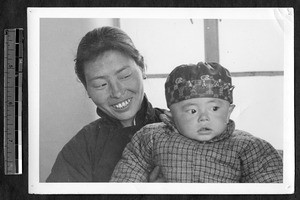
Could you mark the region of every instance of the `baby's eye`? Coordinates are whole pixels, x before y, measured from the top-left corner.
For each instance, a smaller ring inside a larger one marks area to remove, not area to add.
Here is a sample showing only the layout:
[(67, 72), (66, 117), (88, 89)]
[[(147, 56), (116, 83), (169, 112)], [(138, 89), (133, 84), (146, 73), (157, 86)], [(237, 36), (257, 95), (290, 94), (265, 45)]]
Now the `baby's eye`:
[(217, 106), (213, 106), (212, 109), (214, 111), (216, 111), (220, 108)]
[(189, 112), (187, 113), (194, 114), (197, 112), (195, 109), (191, 109), (187, 111)]

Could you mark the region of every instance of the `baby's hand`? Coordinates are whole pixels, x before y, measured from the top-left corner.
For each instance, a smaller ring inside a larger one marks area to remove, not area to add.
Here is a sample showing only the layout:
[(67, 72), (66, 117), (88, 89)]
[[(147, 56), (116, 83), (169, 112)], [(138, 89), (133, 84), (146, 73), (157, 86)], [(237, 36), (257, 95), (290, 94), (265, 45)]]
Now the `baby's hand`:
[(149, 176), (148, 181), (149, 182), (166, 182), (166, 179), (164, 178), (162, 174), (159, 166), (156, 166), (152, 171)]

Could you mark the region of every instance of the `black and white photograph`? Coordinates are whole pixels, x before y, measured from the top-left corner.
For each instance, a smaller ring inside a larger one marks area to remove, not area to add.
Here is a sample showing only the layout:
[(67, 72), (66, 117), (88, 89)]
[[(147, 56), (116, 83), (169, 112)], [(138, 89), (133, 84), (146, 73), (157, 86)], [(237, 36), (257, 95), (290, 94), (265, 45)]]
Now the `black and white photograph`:
[(294, 192), (295, 161), (294, 142), (294, 8), (39, 8), (29, 7), (27, 11), (28, 19), (28, 117), (29, 156), (28, 191), (35, 194), (289, 194)]

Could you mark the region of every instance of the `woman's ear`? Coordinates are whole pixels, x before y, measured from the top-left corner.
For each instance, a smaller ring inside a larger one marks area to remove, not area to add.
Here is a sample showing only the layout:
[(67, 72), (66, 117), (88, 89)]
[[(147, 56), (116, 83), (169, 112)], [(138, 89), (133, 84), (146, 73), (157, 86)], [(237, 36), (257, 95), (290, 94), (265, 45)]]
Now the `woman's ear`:
[(139, 66), (140, 69), (142, 73), (142, 78), (145, 79), (147, 78), (145, 67), (146, 66), (143, 67)]
[(145, 78), (146, 80), (147, 76), (144, 69), (142, 69), (142, 76), (144, 80)]

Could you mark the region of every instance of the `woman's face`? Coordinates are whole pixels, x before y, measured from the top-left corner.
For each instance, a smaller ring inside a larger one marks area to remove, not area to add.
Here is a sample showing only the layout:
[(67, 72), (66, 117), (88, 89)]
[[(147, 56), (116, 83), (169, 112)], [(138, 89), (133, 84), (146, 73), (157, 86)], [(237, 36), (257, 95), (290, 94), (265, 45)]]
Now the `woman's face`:
[(115, 50), (109, 50), (98, 56), (95, 60), (85, 63), (84, 68), (85, 66), (86, 89), (89, 96), (97, 106), (97, 107), (110, 116), (119, 120), (124, 127), (131, 126), (135, 116), (141, 106), (144, 97), (143, 78), (143, 74), (142, 70), (131, 57)]

